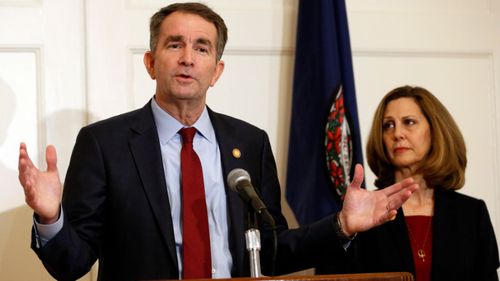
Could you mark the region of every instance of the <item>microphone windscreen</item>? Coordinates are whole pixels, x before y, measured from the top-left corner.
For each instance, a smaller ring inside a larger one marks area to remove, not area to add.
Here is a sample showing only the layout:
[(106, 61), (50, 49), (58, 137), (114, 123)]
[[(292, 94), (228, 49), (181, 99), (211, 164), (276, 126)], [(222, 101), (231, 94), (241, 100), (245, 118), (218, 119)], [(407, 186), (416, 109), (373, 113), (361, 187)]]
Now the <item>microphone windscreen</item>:
[(238, 192), (237, 187), (238, 182), (242, 180), (246, 180), (249, 182), (251, 182), (250, 176), (248, 172), (246, 170), (239, 168), (235, 168), (228, 174), (227, 178), (227, 182), (230, 188), (235, 191)]

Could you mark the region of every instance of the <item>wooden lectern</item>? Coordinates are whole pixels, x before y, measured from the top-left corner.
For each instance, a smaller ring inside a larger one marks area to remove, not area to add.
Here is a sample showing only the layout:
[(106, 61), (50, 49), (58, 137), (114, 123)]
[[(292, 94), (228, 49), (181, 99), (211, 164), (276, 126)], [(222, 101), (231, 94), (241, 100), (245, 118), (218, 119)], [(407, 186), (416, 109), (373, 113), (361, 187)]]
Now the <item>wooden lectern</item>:
[(220, 279), (193, 279), (190, 281), (260, 281), (413, 281), (414, 279), (413, 274), (406, 272), (391, 272), (387, 273), (372, 273), (350, 274), (343, 274), (321, 275), (300, 275), (292, 276), (288, 275), (284, 276), (267, 277), (251, 278), (242, 278)]

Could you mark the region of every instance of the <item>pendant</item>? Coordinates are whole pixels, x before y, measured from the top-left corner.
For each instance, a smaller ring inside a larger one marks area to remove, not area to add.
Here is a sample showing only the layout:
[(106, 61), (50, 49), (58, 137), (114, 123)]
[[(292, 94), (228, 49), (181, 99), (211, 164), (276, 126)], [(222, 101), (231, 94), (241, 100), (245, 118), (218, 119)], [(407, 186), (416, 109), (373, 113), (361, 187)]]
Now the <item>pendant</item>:
[(426, 255), (424, 250), (423, 249), (419, 249), (417, 252), (418, 257), (422, 259), (422, 262), (425, 262), (425, 257)]

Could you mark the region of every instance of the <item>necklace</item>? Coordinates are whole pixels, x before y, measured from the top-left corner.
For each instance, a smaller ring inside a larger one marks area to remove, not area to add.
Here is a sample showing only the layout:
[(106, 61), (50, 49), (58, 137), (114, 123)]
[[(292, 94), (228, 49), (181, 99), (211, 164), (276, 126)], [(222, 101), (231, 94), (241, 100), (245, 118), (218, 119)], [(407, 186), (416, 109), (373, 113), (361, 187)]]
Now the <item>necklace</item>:
[(407, 227), (410, 238), (413, 240), (415, 246), (416, 244), (417, 248), (417, 256), (422, 260), (420, 261), (425, 262), (426, 253), (424, 249), (428, 238), (432, 223), (432, 215), (427, 225), (427, 228), (424, 240), (421, 246), (422, 247), (418, 247), (418, 242), (412, 232), (410, 228), (409, 224), (407, 224)]

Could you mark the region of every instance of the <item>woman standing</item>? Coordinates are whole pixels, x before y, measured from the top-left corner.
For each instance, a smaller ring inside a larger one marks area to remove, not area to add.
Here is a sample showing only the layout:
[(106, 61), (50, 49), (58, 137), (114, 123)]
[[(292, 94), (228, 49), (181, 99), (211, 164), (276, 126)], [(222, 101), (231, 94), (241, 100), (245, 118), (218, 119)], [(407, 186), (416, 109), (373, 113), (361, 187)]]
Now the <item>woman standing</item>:
[[(425, 89), (418, 87), (403, 86), (393, 90), (384, 97), (376, 111), (367, 145), (367, 158), (369, 166), (377, 177), (375, 184), (379, 188), (390, 185), (411, 176), (420, 187), (399, 210), (394, 220), (378, 227), (358, 235), (348, 251), (352, 260), (344, 269), (359, 272), (379, 272), (402, 271), (413, 272), (417, 281), (430, 280), (498, 280), (497, 269), (499, 265), (498, 248), (490, 218), (484, 201), (455, 192), (465, 184), (465, 170), (467, 162), (465, 143), (458, 127), (450, 114), (438, 99)], [(328, 269), (318, 269), (322, 273), (336, 271), (333, 266)]]

